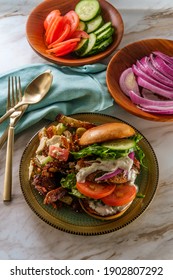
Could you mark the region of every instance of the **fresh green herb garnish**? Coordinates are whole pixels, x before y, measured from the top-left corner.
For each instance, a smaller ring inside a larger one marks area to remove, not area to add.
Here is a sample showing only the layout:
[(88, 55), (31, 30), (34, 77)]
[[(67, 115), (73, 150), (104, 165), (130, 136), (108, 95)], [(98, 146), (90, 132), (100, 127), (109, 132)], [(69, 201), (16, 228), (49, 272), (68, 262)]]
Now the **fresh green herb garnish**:
[(76, 185), (76, 177), (75, 173), (71, 173), (67, 175), (66, 178), (62, 178), (60, 184), (61, 182), (61, 186), (64, 188), (68, 189), (68, 193), (79, 198), (85, 198), (85, 196), (83, 195), (77, 190)]
[(145, 156), (144, 152), (142, 150), (138, 145), (137, 143), (142, 139), (142, 136), (139, 134), (135, 134), (134, 136), (129, 139), (131, 139), (135, 142), (135, 146), (133, 148), (124, 150), (116, 150), (115, 148), (107, 147), (103, 146), (105, 145), (93, 144), (84, 148), (77, 152), (71, 152), (75, 159), (78, 159), (93, 155), (97, 156), (102, 159), (118, 159), (118, 158), (127, 156), (130, 152), (135, 152), (136, 155), (142, 166), (143, 164), (143, 159)]

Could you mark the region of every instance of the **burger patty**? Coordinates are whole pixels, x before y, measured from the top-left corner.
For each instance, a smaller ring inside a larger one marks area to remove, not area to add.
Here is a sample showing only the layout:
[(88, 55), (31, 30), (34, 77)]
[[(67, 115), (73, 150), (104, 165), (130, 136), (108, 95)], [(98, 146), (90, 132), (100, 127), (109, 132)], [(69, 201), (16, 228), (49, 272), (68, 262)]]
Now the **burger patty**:
[[(104, 180), (97, 181), (97, 183), (104, 182), (110, 184), (120, 184), (127, 183), (129, 181), (128, 174), (126, 172), (122, 171), (122, 172), (108, 179)], [(92, 182), (96, 182), (96, 178), (98, 178), (102, 176), (107, 173), (101, 170), (97, 170), (89, 174), (86, 178), (86, 180)], [(132, 169), (138, 174), (140, 169), (140, 163), (135, 157)], [(82, 159), (78, 161), (78, 166), (81, 168), (86, 167), (90, 165), (89, 162), (83, 159)]]
[[(106, 180), (97, 181), (98, 183), (101, 182), (112, 183), (119, 184), (126, 183), (128, 181), (128, 177), (126, 173), (124, 172), (122, 172), (117, 175), (110, 178)], [(91, 182), (95, 182), (95, 179), (100, 177), (106, 173), (98, 170), (90, 174), (86, 177), (86, 180)]]

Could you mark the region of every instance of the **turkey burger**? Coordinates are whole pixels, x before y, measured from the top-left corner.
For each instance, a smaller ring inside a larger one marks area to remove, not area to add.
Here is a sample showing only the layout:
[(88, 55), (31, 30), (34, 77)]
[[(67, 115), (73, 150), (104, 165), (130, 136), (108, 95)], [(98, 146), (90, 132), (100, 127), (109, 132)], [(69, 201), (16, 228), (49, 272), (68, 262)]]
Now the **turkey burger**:
[(136, 178), (140, 171), (140, 166), (144, 155), (137, 143), (141, 140), (141, 135), (138, 135), (132, 127), (124, 123), (115, 123), (108, 123), (96, 126), (85, 131), (79, 140), (80, 151), (74, 152), (73, 155), (77, 163), (75, 167), (76, 171), (76, 188), (80, 199), (80, 203), (84, 211), (93, 216), (100, 219), (113, 219), (123, 214), (129, 207), (135, 198), (138, 192), (138, 188), (135, 183)]

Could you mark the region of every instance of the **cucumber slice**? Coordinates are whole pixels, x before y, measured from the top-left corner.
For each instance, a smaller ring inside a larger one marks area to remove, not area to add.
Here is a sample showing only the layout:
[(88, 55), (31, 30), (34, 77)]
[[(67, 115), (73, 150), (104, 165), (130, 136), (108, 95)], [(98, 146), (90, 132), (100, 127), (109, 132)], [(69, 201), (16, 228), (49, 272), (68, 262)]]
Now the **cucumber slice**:
[(101, 15), (96, 16), (93, 20), (92, 20), (88, 22), (87, 23), (87, 27), (86, 31), (87, 33), (91, 33), (95, 31), (103, 25), (103, 19)]
[(87, 31), (86, 30), (87, 27), (85, 22), (81, 21), (80, 20), (77, 30), (83, 31)]
[(134, 140), (130, 139), (119, 139), (111, 141), (107, 142), (105, 142), (101, 145), (103, 146), (114, 150), (128, 150), (134, 148), (136, 144)]
[[(88, 45), (86, 49), (81, 55), (82, 56), (87, 56), (89, 53), (94, 47), (96, 43), (96, 35), (94, 33), (90, 33), (90, 35), (88, 36), (90, 36), (88, 41)], [(82, 0), (84, 1), (86, 0)]]
[(105, 40), (98, 45), (97, 42), (97, 41), (96, 39), (96, 43), (94, 47), (90, 52), (89, 55), (91, 55), (99, 53), (103, 51), (112, 43), (113, 39), (113, 37), (111, 36)]
[(60, 123), (56, 126), (56, 133), (57, 135), (61, 135), (66, 129), (67, 128), (64, 124)]
[(78, 44), (75, 50), (74, 50), (76, 54), (80, 56), (80, 55), (86, 51), (88, 45), (89, 39), (85, 38), (82, 38), (80, 42)]
[(115, 28), (112, 27), (108, 28), (104, 31), (98, 35), (97, 36), (97, 43), (100, 44), (100, 42), (101, 42), (112, 36), (113, 32), (114, 34), (114, 29)]
[(47, 164), (48, 163), (53, 161), (53, 158), (50, 156), (36, 155), (38, 156), (36, 156), (41, 165), (43, 165), (43, 166)]
[(78, 15), (80, 20), (85, 21), (89, 21), (91, 20), (99, 14), (101, 10), (99, 2), (96, 0), (85, 0), (78, 2), (78, 3), (75, 8), (75, 11)]
[(105, 23), (102, 27), (101, 27), (94, 32), (97, 36), (101, 33), (105, 31), (107, 29), (111, 27), (112, 27), (112, 23), (110, 22)]

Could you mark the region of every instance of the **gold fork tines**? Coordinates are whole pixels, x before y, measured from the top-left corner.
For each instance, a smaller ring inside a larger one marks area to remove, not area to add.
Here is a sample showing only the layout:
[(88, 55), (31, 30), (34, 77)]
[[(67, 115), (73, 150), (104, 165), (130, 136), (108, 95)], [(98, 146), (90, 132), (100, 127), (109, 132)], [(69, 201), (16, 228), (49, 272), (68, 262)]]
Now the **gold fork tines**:
[[(10, 116), (10, 122), (8, 130), (7, 150), (6, 155), (5, 175), (4, 176), (4, 187), (3, 200), (6, 201), (11, 201), (12, 181), (12, 171), (13, 157), (14, 137), (14, 129), (16, 120), (22, 113), (22, 108), (21, 108), (17, 110)], [(7, 106), (7, 110), (8, 110), (13, 107), (21, 100), (22, 96), (21, 88), (20, 77), (9, 77), (8, 82), (8, 89)]]
[[(14, 99), (13, 99), (15, 104), (22, 100), (22, 93), (20, 77), (16, 78), (18, 77), (14, 76), (16, 77), (13, 79), (9, 77), (8, 80), (8, 92), (10, 92), (10, 83), (12, 87), (13, 90), (14, 84), (14, 79), (15, 79), (15, 92), (19, 92), (18, 93), (16, 97), (16, 101), (15, 102), (15, 97), (14, 90), (13, 91)], [(9, 127), (7, 127), (4, 132), (0, 138), (0, 149), (2, 148), (7, 139), (8, 135), (8, 131)], [(14, 118), (14, 126), (15, 126), (28, 107), (28, 105), (24, 105), (20, 108), (22, 111), (18, 116)], [(7, 104), (6, 108), (7, 112), (9, 107), (10, 108), (12, 104), (11, 100), (10, 99), (10, 95), (8, 95), (7, 98)], [(12, 86), (12, 82), (13, 80), (13, 84)], [(18, 87), (17, 85), (18, 82)]]

